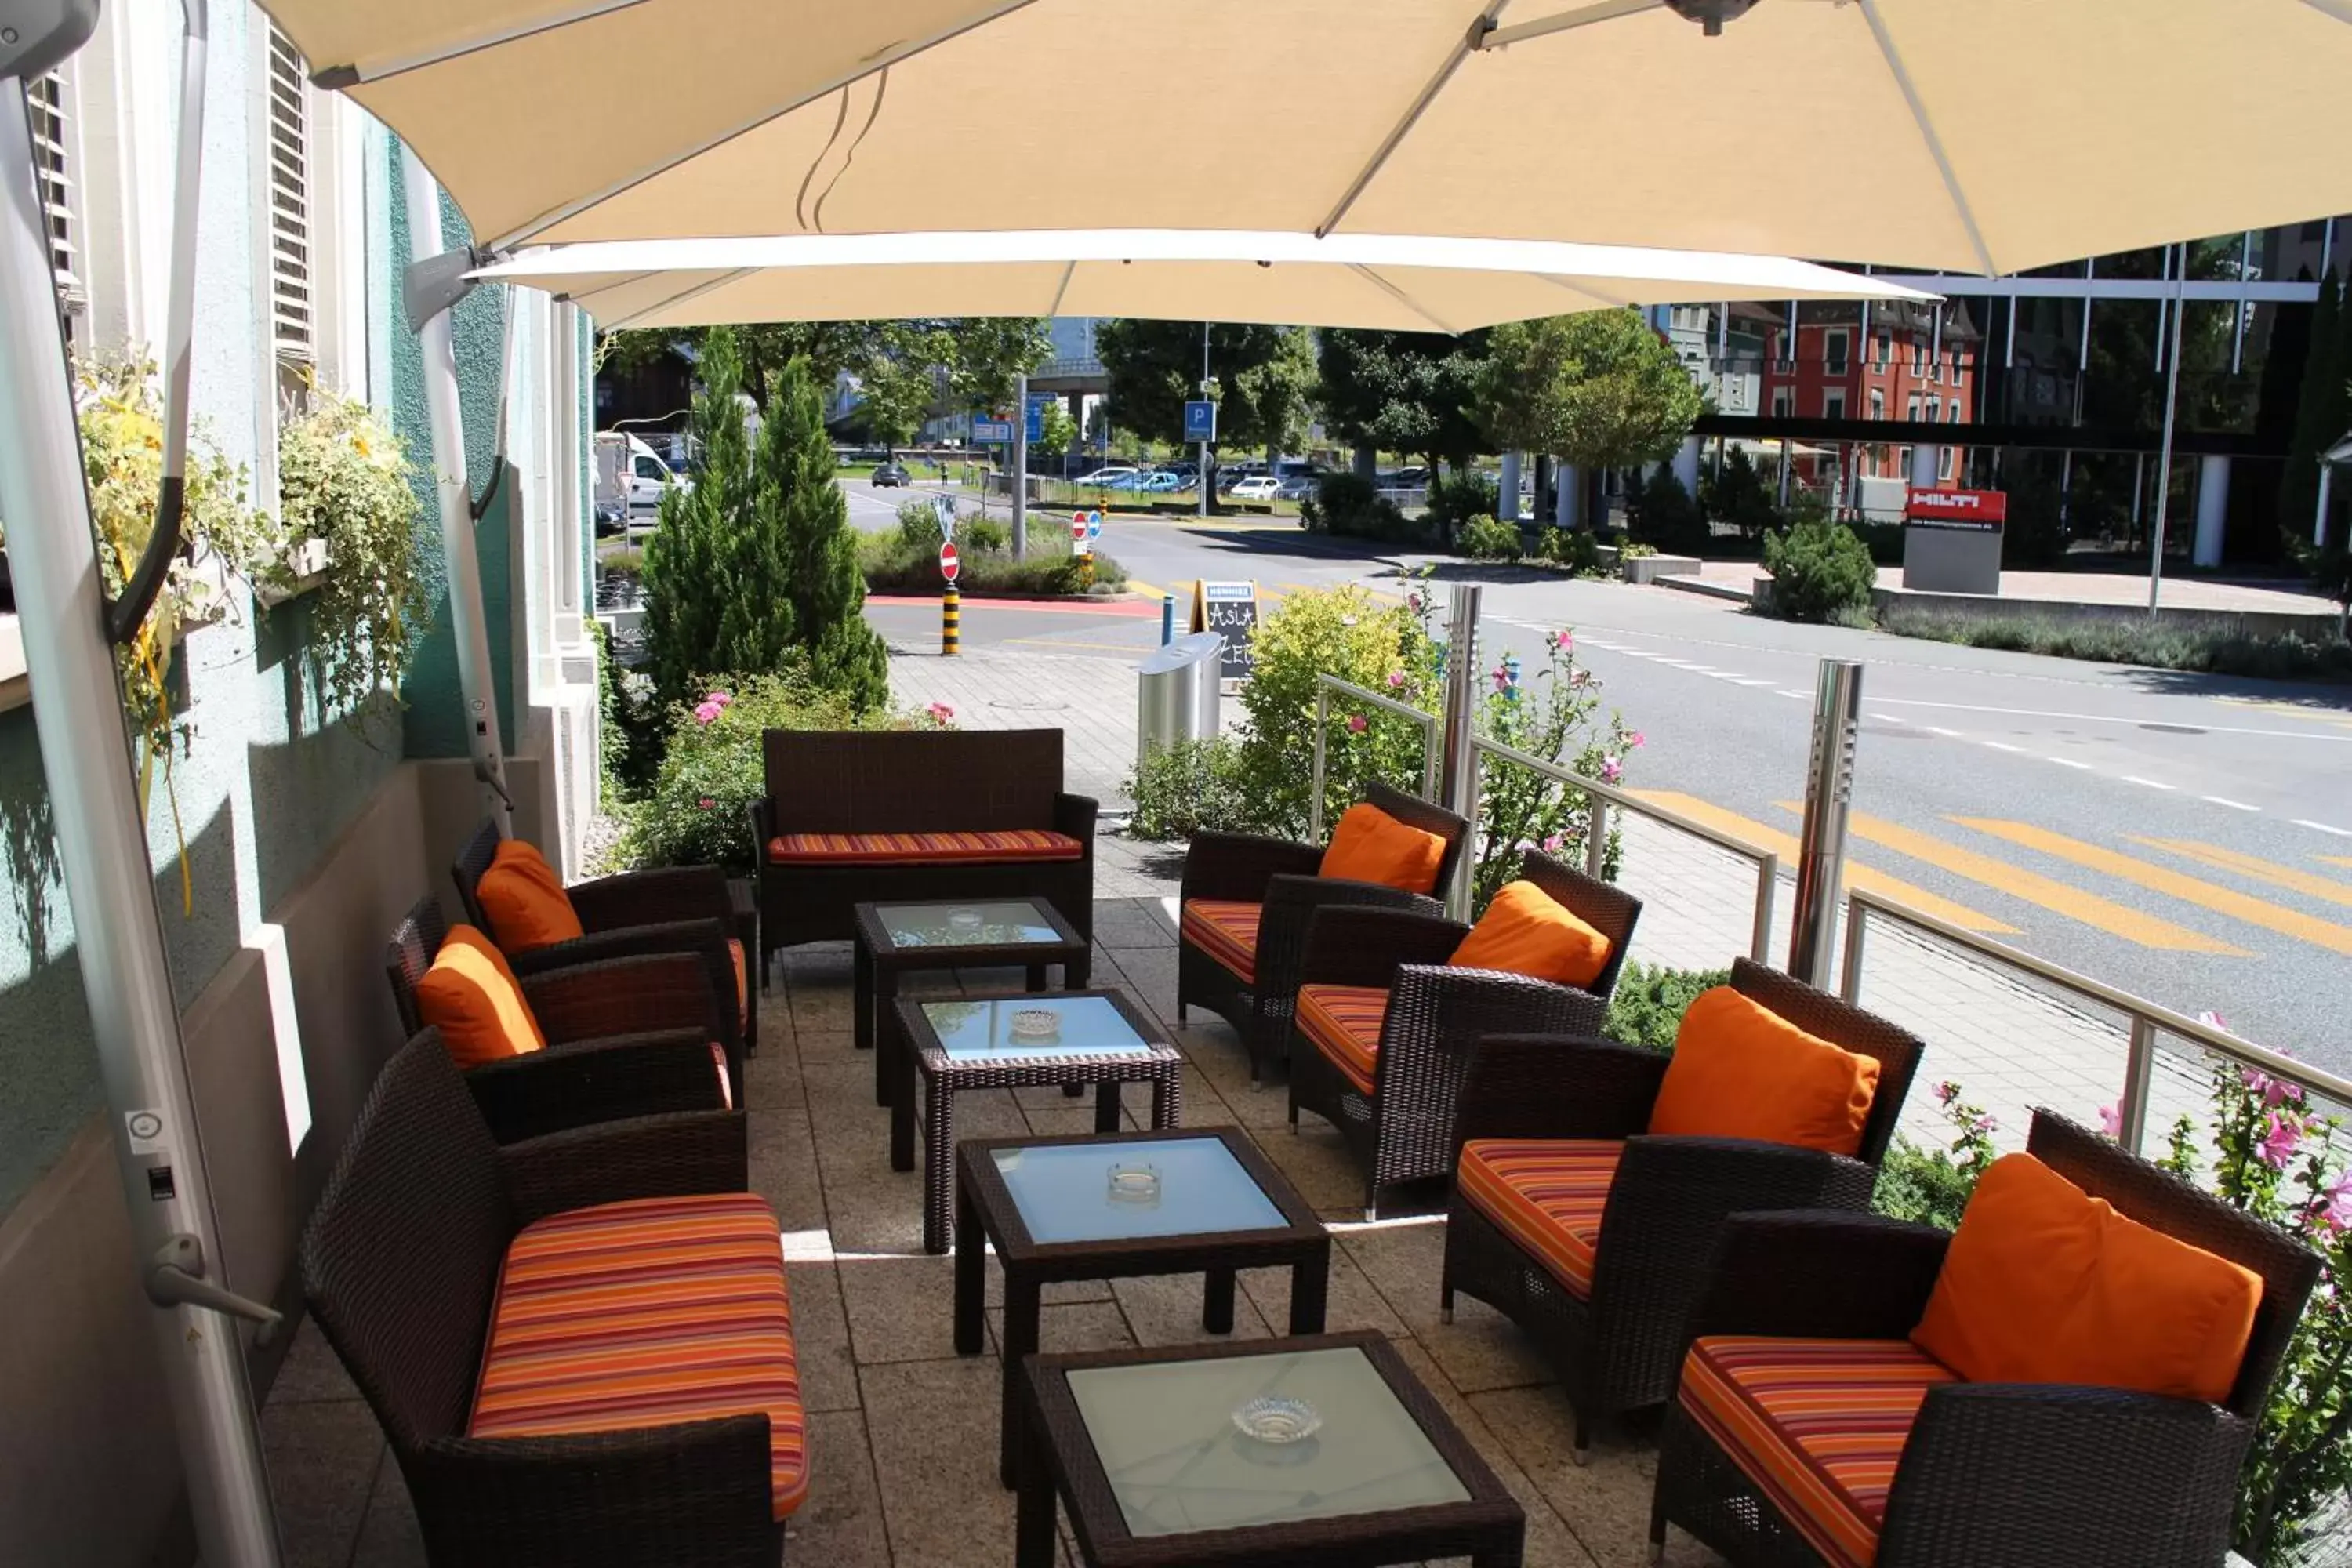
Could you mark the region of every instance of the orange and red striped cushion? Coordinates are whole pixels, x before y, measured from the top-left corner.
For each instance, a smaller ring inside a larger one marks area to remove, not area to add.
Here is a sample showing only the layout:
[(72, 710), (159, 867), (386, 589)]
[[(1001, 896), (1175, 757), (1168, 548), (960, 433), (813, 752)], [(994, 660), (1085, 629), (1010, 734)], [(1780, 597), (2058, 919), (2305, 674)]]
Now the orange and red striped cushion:
[(1382, 988), (1318, 984), (1303, 985), (1298, 994), (1296, 1017), (1300, 1030), (1361, 1094), (1373, 1093), (1379, 1048), (1391, 994)]
[(884, 864), (912, 861), (932, 863), (988, 863), (1040, 860), (1057, 861), (1082, 859), (1086, 846), (1072, 837), (1042, 829), (1009, 829), (1005, 830), (908, 833), (833, 834), (786, 834), (769, 841), (769, 859), (779, 863)]
[(637, 1200), (595, 1206), (533, 1222), (513, 1240), (502, 1269), (469, 1431), (476, 1437), (518, 1437), (623, 1430), (756, 1413), (770, 1420), (772, 1514), (782, 1520), (800, 1506), (808, 1485), (805, 1430), (777, 1220), (762, 1200), (747, 1193)]
[(1545, 1263), (1559, 1282), (1580, 1299), (1589, 1298), (1603, 1212), (1624, 1145), (1619, 1141), (1575, 1140), (1472, 1140), (1464, 1145), (1455, 1178), (1462, 1196), (1527, 1251)]
[(1255, 957), (1262, 914), (1262, 904), (1231, 900), (1191, 900), (1183, 905), (1181, 924), (1181, 941), (1201, 951), (1247, 984), (1255, 981)]
[(1685, 1359), (1680, 1386), (1680, 1405), (1834, 1568), (1869, 1568), (1874, 1560), (1891, 1483), (1908, 1434), (1930, 1387), (1960, 1379), (1906, 1341), (1849, 1341), (1725, 1336), (1698, 1339)]
[(750, 994), (748, 964), (743, 944), (740, 939), (730, 938), (728, 943), (733, 970), (738, 1003), (739, 1030), (748, 1030), (750, 1015)]

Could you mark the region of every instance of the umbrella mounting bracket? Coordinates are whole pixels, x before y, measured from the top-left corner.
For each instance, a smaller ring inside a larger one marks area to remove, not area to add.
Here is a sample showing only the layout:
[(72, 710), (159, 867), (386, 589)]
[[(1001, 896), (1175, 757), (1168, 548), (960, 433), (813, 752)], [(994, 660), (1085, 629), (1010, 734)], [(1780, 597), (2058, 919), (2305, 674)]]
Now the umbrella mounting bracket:
[(421, 331), (427, 321), (457, 304), (474, 290), (478, 281), (469, 274), (497, 259), (495, 252), (470, 247), (417, 259), (407, 266), (403, 278), (403, 305), (411, 332)]
[(68, 58), (88, 40), (99, 22), (99, 0), (0, 0), (0, 78), (16, 78), (29, 83)]

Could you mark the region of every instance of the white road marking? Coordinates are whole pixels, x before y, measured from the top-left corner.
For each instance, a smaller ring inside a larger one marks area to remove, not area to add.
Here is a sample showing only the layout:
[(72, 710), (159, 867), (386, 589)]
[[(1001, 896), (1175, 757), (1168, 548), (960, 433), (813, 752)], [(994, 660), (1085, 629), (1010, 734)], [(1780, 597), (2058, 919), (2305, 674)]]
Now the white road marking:
[(1989, 740), (1979, 742), (1988, 748), (2012, 754), (2028, 754), (2026, 748), (2000, 742)]
[(2093, 764), (2074, 759), (2054, 756), (2050, 756), (2044, 759), (2058, 765), (2082, 771), (2093, 771)]
[(2200, 796), (2207, 803), (2243, 812), (2255, 812), (2261, 810), (2258, 806), (2223, 797), (2210, 795)]
[(1745, 688), (1758, 688), (1773, 686), (1773, 682), (1769, 679), (1732, 676), (1726, 678)]
[(1778, 695), (1787, 698), (1801, 700), (1809, 700), (1811, 694), (1801, 690), (1788, 689), (1784, 689), (1778, 691)]
[(2294, 825), (2315, 829), (2321, 832), (2340, 837), (2352, 837), (2352, 829), (2333, 826), (2306, 819), (2292, 819)]
[[(1880, 701), (1892, 705), (1965, 712), (2062, 720), (2138, 728), (2148, 721), (2140, 718), (2057, 710), (2036, 710), (1920, 700), (1881, 698)], [(2210, 734), (2233, 734), (2270, 738), (2302, 739), (2352, 743), (2352, 731), (2330, 733), (2305, 731), (2284, 731), (2216, 725), (2199, 725)]]
[(1920, 726), (1927, 732), (1945, 738), (1962, 738), (1962, 732), (1954, 730), (1930, 725)]
[(1871, 711), (1867, 716), (1871, 721), (1888, 723), (1901, 724), (1910, 722), (1899, 716), (1878, 711)]
[(2165, 783), (2136, 775), (2123, 775), (2124, 781), (2153, 789), (2168, 793), (2176, 791), (2177, 786)]

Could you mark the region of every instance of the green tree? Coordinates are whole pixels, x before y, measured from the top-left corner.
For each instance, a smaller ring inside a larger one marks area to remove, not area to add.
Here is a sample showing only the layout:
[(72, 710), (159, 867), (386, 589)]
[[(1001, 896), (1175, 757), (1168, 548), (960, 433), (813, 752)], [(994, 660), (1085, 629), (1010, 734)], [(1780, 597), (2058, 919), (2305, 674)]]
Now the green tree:
[(1473, 412), (1497, 450), (1522, 450), (1556, 455), (1596, 479), (1600, 472), (1668, 458), (1704, 409), (1702, 395), (1667, 343), (1634, 310), (1598, 310), (1498, 326), (1492, 330), (1473, 396)]
[(1317, 334), (1319, 397), (1328, 428), (1351, 445), (1423, 457), (1433, 469), (1442, 462), (1462, 469), (1484, 448), (1484, 432), (1468, 412), (1486, 349), (1486, 332), (1477, 331), (1456, 337), (1442, 334), (1334, 329)]
[[(716, 674), (768, 670), (778, 667), (796, 631), (795, 612), (787, 592), (789, 569), (776, 539), (761, 528), (759, 505), (763, 476), (755, 475), (739, 395), (741, 369), (734, 333), (719, 329), (706, 335), (701, 346), (702, 387), (694, 399), (690, 427), (699, 453), (688, 486), (672, 487), (663, 495), (645, 564), (646, 628), (656, 694), (664, 704), (690, 700), (698, 682)], [(832, 489), (829, 446), (825, 475)]]
[[(1308, 336), (1303, 329), (1249, 324), (1217, 324), (1209, 328), (1211, 374), (1218, 384), (1218, 437), (1209, 452), (1211, 480), (1219, 452), (1227, 447), (1262, 447), (1272, 455), (1302, 440), (1313, 404), (1317, 366)], [(1103, 322), (1097, 331), (1097, 352), (1108, 374), (1110, 416), (1118, 428), (1149, 440), (1181, 446), (1183, 439), (1182, 405), (1200, 395), (1202, 329), (1199, 323), (1120, 319)]]
[(1038, 440), (1032, 444), (1034, 450), (1046, 457), (1059, 457), (1072, 450), (1078, 443), (1079, 432), (1076, 423), (1069, 416), (1061, 399), (1057, 397), (1044, 406), (1040, 422)]
[(845, 497), (835, 481), (833, 450), (824, 423), (821, 393), (804, 361), (790, 361), (778, 377), (772, 411), (761, 435), (757, 531), (775, 541), (782, 572), (780, 595), (788, 607), (793, 642), (807, 648), (812, 676), (820, 689), (841, 696), (856, 712), (872, 711), (887, 700), (887, 654), (880, 637), (861, 617), (865, 590)]

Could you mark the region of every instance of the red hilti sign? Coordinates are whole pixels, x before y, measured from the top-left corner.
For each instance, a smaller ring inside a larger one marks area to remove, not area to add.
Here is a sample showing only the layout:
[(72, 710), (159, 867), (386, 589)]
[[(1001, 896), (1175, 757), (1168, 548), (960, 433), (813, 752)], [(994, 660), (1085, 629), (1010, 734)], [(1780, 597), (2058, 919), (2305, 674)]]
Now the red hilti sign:
[(1999, 531), (2006, 520), (2006, 492), (1985, 490), (1951, 490), (1912, 489), (1907, 493), (1906, 518), (1910, 524), (1965, 530)]
[(944, 580), (950, 584), (956, 582), (960, 570), (958, 552), (952, 542), (943, 542), (940, 548), (939, 559)]

